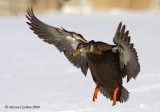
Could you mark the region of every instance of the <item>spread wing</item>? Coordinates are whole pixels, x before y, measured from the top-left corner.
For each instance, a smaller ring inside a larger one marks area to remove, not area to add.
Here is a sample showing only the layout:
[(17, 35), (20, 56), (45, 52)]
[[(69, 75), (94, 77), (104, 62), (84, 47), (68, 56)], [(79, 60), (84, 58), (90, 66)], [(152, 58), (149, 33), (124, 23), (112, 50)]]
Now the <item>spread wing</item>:
[(84, 75), (86, 75), (87, 74), (88, 66), (86, 59), (86, 56), (83, 54), (82, 54), (75, 56), (71, 56), (72, 54), (76, 49), (78, 44), (80, 43), (84, 43), (88, 42), (82, 37), (83, 36), (74, 32), (70, 32), (62, 28), (63, 29), (61, 29), (54, 27), (53, 27), (42, 22), (34, 15), (32, 8), (27, 10), (28, 15), (26, 16), (27, 18), (30, 22), (27, 22), (28, 25), (30, 25), (30, 29), (33, 30), (34, 33), (38, 35), (39, 38), (43, 39), (43, 41), (48, 43), (51, 44), (55, 45), (59, 51), (64, 53), (64, 54), (72, 64), (78, 68), (82, 68), (81, 69)]
[(128, 36), (129, 32), (130, 31), (125, 31), (125, 25), (123, 25), (123, 27), (121, 22), (118, 27), (115, 35), (113, 39), (113, 41), (116, 45), (117, 46), (116, 50), (119, 52), (120, 56), (120, 64), (122, 72), (122, 76), (124, 77), (127, 76), (127, 82), (132, 78), (134, 78), (135, 79), (140, 71), (140, 65), (138, 61), (138, 58), (137, 53), (134, 47), (133, 48), (134, 44), (132, 43), (130, 43), (130, 36)]

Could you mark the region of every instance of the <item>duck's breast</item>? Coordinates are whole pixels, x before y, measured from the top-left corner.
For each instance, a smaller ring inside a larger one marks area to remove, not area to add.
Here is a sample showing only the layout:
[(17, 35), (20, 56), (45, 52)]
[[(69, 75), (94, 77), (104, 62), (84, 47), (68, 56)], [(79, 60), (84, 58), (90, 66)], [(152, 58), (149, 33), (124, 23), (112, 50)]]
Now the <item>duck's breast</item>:
[(119, 59), (119, 55), (118, 53), (114, 53), (110, 50), (106, 51), (105, 51), (101, 54), (97, 54), (88, 52), (86, 55), (87, 59), (88, 65), (91, 71), (91, 73), (95, 82), (99, 83), (101, 86), (116, 87), (121, 85), (122, 83), (122, 77), (120, 68)]

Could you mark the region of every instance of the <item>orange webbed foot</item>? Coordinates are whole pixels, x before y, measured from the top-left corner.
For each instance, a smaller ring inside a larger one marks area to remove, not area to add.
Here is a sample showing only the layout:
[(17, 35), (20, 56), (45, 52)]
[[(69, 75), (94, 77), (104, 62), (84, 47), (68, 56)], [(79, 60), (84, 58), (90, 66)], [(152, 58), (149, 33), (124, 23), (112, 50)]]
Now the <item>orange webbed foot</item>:
[(113, 107), (116, 103), (116, 101), (117, 93), (120, 88), (116, 88), (114, 91), (113, 100)]
[(97, 85), (97, 88), (96, 86), (95, 91), (93, 96), (93, 100), (94, 102), (96, 98), (97, 99), (99, 89), (99, 85)]

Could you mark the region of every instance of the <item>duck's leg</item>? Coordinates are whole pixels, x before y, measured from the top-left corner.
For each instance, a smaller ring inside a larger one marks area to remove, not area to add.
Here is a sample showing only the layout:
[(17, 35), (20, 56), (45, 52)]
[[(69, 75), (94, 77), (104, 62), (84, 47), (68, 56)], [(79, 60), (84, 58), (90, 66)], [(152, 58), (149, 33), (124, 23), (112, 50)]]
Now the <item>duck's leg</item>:
[(99, 89), (99, 85), (97, 85), (97, 88), (96, 86), (95, 91), (93, 96), (93, 100), (94, 102), (96, 98), (97, 99)]
[(113, 100), (113, 107), (116, 103), (116, 101), (117, 93), (120, 88), (116, 88), (114, 91)]

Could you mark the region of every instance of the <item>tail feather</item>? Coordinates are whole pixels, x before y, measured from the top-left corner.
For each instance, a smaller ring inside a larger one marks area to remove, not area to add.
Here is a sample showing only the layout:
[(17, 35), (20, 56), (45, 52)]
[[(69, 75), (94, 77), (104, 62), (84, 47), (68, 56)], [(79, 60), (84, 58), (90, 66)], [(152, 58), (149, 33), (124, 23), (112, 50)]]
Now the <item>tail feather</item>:
[(101, 85), (99, 89), (99, 90), (105, 97), (111, 99), (109, 100), (113, 100), (113, 97), (110, 95), (112, 94), (110, 94), (105, 90), (107, 89), (104, 89)]
[[(128, 89), (126, 89), (122, 86), (121, 85), (120, 89), (117, 94), (117, 101), (120, 101), (120, 103), (126, 102), (129, 98), (129, 94), (131, 94), (126, 90)], [(105, 90), (101, 85), (99, 89), (99, 90), (105, 97), (111, 99), (109, 100), (113, 100), (113, 93), (115, 92), (109, 93), (107, 90), (106, 92), (106, 88)]]
[(129, 98), (129, 94), (130, 94), (127, 89), (125, 89), (122, 85), (121, 90), (120, 103), (126, 102)]

